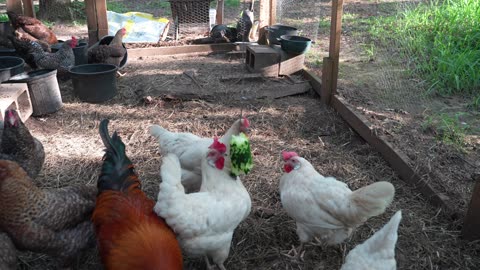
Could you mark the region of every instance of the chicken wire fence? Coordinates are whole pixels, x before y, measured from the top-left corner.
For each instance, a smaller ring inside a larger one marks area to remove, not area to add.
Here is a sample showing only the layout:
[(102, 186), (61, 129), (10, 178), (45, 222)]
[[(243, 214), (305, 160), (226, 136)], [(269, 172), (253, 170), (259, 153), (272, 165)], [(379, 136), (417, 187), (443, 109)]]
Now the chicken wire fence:
[[(414, 25), (415, 21), (409, 21), (411, 27), (399, 30), (407, 32), (391, 34), (392, 28), (399, 25), (398, 20), (407, 16), (406, 14), (416, 9), (421, 5), (428, 3), (422, 11), (426, 15), (428, 9), (443, 2), (414, 0), (401, 1), (387, 0), (371, 2), (367, 4), (363, 2), (346, 2), (343, 11), (342, 42), (341, 47), (339, 80), (345, 83), (338, 88), (340, 93), (355, 104), (371, 111), (385, 111), (406, 113), (423, 117), (433, 107), (439, 107), (431, 94), (436, 85), (426, 78), (425, 74), (414, 72), (422, 63), (418, 61), (418, 48), (411, 47), (406, 43), (410, 44), (420, 37), (414, 32), (421, 30), (421, 25)], [(352, 72), (364, 75), (366, 79), (360, 79), (352, 83)], [(431, 39), (431, 43), (422, 50), (432, 50), (433, 46), (439, 46)], [(358, 59), (361, 64), (354, 67), (349, 59)], [(437, 69), (440, 75), (441, 69), (433, 65), (432, 69)], [(358, 88), (361, 81), (364, 85), (361, 90)], [(428, 20), (434, 20), (430, 14)], [(392, 20), (396, 20), (397, 24), (393, 24)], [(443, 110), (449, 110), (445, 105)], [(362, 65), (366, 68), (358, 68)]]

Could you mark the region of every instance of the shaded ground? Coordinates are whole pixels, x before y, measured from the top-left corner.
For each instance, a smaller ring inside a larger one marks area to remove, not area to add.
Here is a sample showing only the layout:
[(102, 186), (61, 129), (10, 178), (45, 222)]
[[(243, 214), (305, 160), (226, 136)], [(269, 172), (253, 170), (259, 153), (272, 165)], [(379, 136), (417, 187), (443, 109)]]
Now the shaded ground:
[[(71, 82), (61, 83), (64, 106), (59, 112), (42, 118), (31, 118), (27, 123), (34, 135), (44, 142), (47, 156), (46, 164), (36, 183), (43, 187), (54, 187), (77, 183), (95, 184), (100, 168), (103, 147), (97, 131), (100, 120), (106, 117), (112, 119), (111, 130), (118, 130), (127, 146), (127, 153), (136, 165), (145, 190), (153, 200), (157, 196), (161, 158), (158, 152), (158, 144), (148, 135), (147, 127), (155, 122), (175, 131), (184, 131), (206, 136), (221, 135), (242, 112), (248, 116), (252, 123), (251, 137), (255, 164), (253, 171), (243, 180), (253, 200), (252, 213), (236, 230), (229, 258), (226, 263), (227, 269), (339, 269), (347, 252), (379, 229), (399, 208), (404, 212), (400, 227), (397, 254), (399, 269), (477, 269), (480, 264), (478, 253), (478, 243), (467, 243), (458, 239), (458, 223), (453, 222), (428, 204), (415, 190), (405, 185), (379, 155), (350, 129), (348, 125), (335, 113), (321, 105), (316, 94), (309, 94), (273, 100), (261, 99), (233, 100), (234, 94), (243, 89), (245, 96), (257, 92), (262, 87), (269, 87), (279, 82), (265, 81), (261, 83), (220, 83), (219, 79), (225, 72), (234, 71), (241, 73), (243, 68), (243, 60), (234, 60), (221, 55), (207, 56), (150, 57), (146, 59), (130, 59), (125, 76), (118, 79), (118, 95), (112, 100), (103, 104), (89, 104), (79, 102), (72, 93)], [(390, 181), (396, 188), (396, 198), (385, 214), (371, 219), (355, 233), (343, 252), (335, 247), (323, 247), (308, 245), (304, 261), (294, 261), (281, 254), (298, 244), (294, 223), (282, 210), (278, 192), (278, 182), (282, 172), (280, 154), (283, 149), (294, 150), (309, 160), (322, 174), (335, 176), (349, 184), (352, 190), (379, 180)], [(195, 88), (195, 84), (181, 73), (187, 67), (196, 71), (199, 82), (206, 89), (212, 89), (215, 97), (212, 101), (194, 100), (188, 101), (154, 98), (155, 102), (145, 106), (141, 99), (147, 95), (164, 97), (168, 93)], [(43, 255), (23, 253), (19, 262), (20, 269), (54, 269), (51, 258)], [(95, 250), (91, 250), (77, 263), (78, 269), (101, 269)], [(185, 269), (204, 269), (203, 260), (186, 258)]]

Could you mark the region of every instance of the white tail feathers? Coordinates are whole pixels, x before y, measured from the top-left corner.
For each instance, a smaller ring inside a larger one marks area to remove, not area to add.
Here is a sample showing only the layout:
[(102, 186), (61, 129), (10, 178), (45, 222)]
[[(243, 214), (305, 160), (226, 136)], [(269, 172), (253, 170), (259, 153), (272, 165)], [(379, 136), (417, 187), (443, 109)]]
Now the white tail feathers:
[(395, 191), (394, 187), (391, 183), (382, 181), (381, 182), (377, 182), (354, 191), (350, 196), (350, 198), (352, 205), (352, 213), (356, 218), (360, 222), (365, 222), (368, 218), (382, 214), (392, 201), (394, 196)]
[(181, 170), (180, 163), (178, 158), (175, 154), (169, 153), (163, 158), (163, 162), (161, 166), (161, 170), (160, 174), (162, 179), (162, 182), (173, 186), (178, 185), (182, 186), (181, 185)]
[(168, 131), (161, 127), (157, 125), (153, 125), (149, 127), (149, 130), (150, 134), (158, 140), (160, 138), (164, 136), (165, 132), (169, 132)]
[(395, 248), (398, 237), (398, 229), (402, 216), (401, 211), (399, 209), (386, 225), (363, 243), (357, 246), (349, 252), (346, 258), (345, 263), (340, 270), (349, 270), (353, 269), (357, 270), (372, 269), (396, 269)]

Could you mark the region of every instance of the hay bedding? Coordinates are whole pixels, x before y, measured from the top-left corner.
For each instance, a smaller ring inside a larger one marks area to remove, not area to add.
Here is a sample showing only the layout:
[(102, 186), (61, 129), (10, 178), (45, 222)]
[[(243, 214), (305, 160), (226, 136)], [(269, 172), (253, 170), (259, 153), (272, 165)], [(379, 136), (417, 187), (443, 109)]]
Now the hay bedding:
[[(400, 269), (479, 269), (479, 243), (467, 243), (458, 239), (458, 226), (430, 205), (414, 190), (403, 183), (381, 157), (343, 122), (337, 114), (321, 105), (317, 97), (309, 94), (273, 100), (250, 99), (232, 100), (234, 92), (247, 96), (255, 94), (255, 88), (275, 86), (278, 82), (268, 81), (255, 82), (220, 83), (218, 79), (222, 74), (244, 70), (241, 61), (224, 59), (220, 56), (200, 56), (196, 57), (167, 57), (138, 60), (133, 58), (126, 69), (127, 75), (118, 80), (119, 95), (105, 104), (97, 105), (78, 102), (72, 95), (70, 82), (60, 84), (65, 104), (59, 112), (42, 118), (33, 118), (26, 123), (32, 131), (44, 144), (47, 156), (44, 168), (35, 183), (43, 187), (56, 187), (80, 183), (95, 185), (104, 149), (97, 131), (99, 122), (103, 118), (111, 119), (110, 130), (117, 130), (126, 144), (127, 153), (136, 166), (145, 191), (152, 199), (156, 199), (161, 161), (157, 143), (148, 135), (147, 128), (150, 124), (157, 123), (171, 130), (190, 132), (203, 136), (222, 134), (241, 113), (248, 115), (252, 125), (251, 139), (255, 165), (253, 171), (243, 180), (253, 200), (252, 213), (236, 230), (229, 258), (226, 262), (227, 269), (339, 269), (347, 252), (385, 224), (395, 211), (402, 209), (403, 217), (400, 227), (396, 258)], [(282, 164), (279, 153), (282, 149), (294, 150), (309, 160), (323, 175), (333, 175), (345, 181), (353, 189), (381, 180), (391, 181), (396, 188), (396, 198), (385, 214), (371, 219), (354, 234), (343, 250), (337, 247), (307, 246), (304, 261), (294, 261), (280, 254), (298, 244), (294, 223), (281, 208), (278, 187)], [(186, 89), (195, 89), (195, 85), (181, 74), (186, 68), (195, 70), (203, 89), (215, 97), (212, 101), (165, 99), (156, 97)], [(24, 252), (20, 256), (19, 269), (55, 269), (52, 259), (44, 255)], [(76, 269), (102, 269), (96, 250), (90, 250), (77, 261)], [(186, 258), (185, 269), (204, 269), (203, 259)], [(147, 105), (142, 102), (143, 97), (151, 94), (154, 102)]]

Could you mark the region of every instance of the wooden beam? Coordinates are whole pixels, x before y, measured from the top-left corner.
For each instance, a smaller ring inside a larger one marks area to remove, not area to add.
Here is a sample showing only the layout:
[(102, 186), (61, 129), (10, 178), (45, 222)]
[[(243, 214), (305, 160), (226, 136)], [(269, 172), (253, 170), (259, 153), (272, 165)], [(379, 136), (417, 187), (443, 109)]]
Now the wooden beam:
[(145, 57), (150, 56), (186, 54), (205, 53), (222, 53), (232, 51), (237, 51), (242, 50), (242, 46), (230, 43), (225, 43), (221, 44), (212, 44), (198, 45), (178, 46), (156, 47), (146, 48), (128, 49), (128, 57)]
[(7, 11), (11, 11), (17, 14), (23, 14), (22, 4), (21, 0), (7, 0), (6, 5), (6, 9)]
[(475, 179), (476, 181), (472, 195), (464, 222), (462, 230), (462, 238), (469, 240), (476, 240), (480, 239), (480, 183), (480, 179)]
[(382, 135), (376, 134), (374, 130), (363, 116), (350, 109), (348, 103), (341, 97), (337, 95), (332, 95), (332, 105), (335, 109), (348, 124), (378, 152), (379, 152), (395, 171), (399, 175), (402, 180), (411, 185), (421, 193), (424, 197), (427, 200), (436, 206), (444, 208), (449, 214), (455, 214), (454, 210), (449, 202), (450, 200), (447, 196), (438, 192), (428, 183), (414, 170), (410, 166), (408, 162), (408, 157), (398, 149), (395, 149)]
[(333, 63), (332, 59), (329, 57), (325, 57), (324, 59), (323, 57), (322, 76), (322, 86), (323, 86), (320, 91), (320, 95), (322, 103), (327, 105), (330, 104), (331, 100), (331, 96), (333, 95), (332, 86), (332, 81)]
[(36, 18), (36, 13), (35, 15), (34, 9), (33, 0), (22, 0), (23, 6), (23, 14), (30, 17), (35, 18)]
[(329, 56), (332, 61), (331, 80), (331, 93), (333, 94), (337, 93), (337, 84), (339, 68), (339, 56), (340, 50), (341, 30), (341, 26), (343, 10), (343, 0), (333, 0), (332, 5), (330, 36)]
[(313, 73), (307, 69), (304, 69), (303, 71), (303, 75), (305, 79), (309, 80), (310, 83), (313, 89), (317, 94), (321, 96), (322, 83), (320, 78)]
[(103, 37), (104, 36), (108, 35), (108, 30), (107, 9), (107, 5), (106, 0), (96, 0), (96, 12), (98, 27), (98, 37), (99, 39)]
[(276, 14), (277, 4), (277, 0), (270, 0), (270, 8), (269, 21), (269, 25), (274, 25), (276, 22)]
[(97, 0), (85, 0), (85, 10), (87, 18), (87, 24), (89, 40), (89, 46), (93, 45), (95, 43), (99, 40), (98, 33), (98, 24), (97, 20), (95, 2)]
[(258, 20), (260, 21), (259, 26), (260, 29), (264, 28), (263, 27), (268, 25), (270, 21), (270, 0), (257, 0), (259, 3), (259, 9)]
[(216, 24), (223, 24), (224, 20), (224, 0), (217, 0), (216, 15)]

